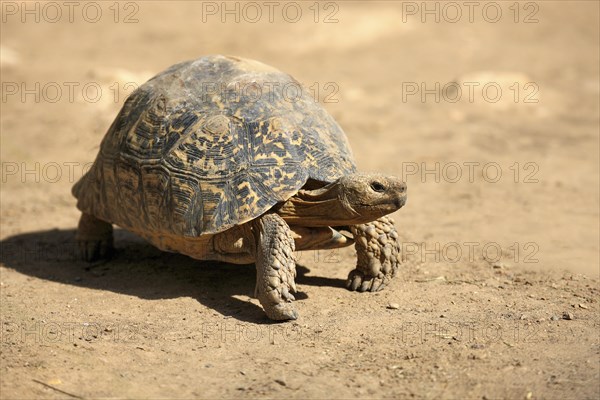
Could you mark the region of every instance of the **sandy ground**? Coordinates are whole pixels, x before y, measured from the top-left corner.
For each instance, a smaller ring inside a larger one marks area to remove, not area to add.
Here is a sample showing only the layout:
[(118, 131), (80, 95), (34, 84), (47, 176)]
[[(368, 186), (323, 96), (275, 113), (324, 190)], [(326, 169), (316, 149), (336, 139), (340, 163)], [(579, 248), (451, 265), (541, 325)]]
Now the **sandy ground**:
[[(440, 16), (425, 13), (420, 2), (355, 2), (256, 3), (160, 2), (106, 2), (65, 4), (2, 2), (1, 59), (1, 308), (0, 398), (16, 398), (545, 398), (596, 398), (600, 397), (599, 278), (599, 7), (597, 2), (481, 2), (472, 9), (462, 3), (427, 3)], [(359, 295), (343, 288), (344, 279), (355, 262), (353, 249), (300, 253), (297, 304), (301, 319), (294, 323), (270, 324), (253, 296), (254, 268), (198, 261), (159, 251), (127, 232), (117, 230), (117, 255), (109, 262), (89, 265), (77, 260), (73, 242), (78, 213), (69, 189), (95, 157), (101, 139), (131, 89), (175, 62), (215, 53), (237, 55), (261, 60), (295, 76), (333, 115), (347, 132), (360, 168), (404, 176), (409, 188), (408, 205), (393, 216), (401, 232), (405, 260), (399, 277), (383, 292)]]

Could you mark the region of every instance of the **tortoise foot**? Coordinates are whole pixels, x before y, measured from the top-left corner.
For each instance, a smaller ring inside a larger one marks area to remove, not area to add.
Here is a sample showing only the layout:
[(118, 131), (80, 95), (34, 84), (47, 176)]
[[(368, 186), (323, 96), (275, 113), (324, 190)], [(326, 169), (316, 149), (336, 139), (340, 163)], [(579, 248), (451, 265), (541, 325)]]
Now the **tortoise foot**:
[(78, 229), (76, 236), (80, 258), (85, 261), (90, 262), (111, 258), (114, 251), (113, 244), (113, 230), (112, 225), (104, 221), (98, 219), (88, 214), (83, 213), (80, 219)]
[(296, 275), (294, 252), (295, 244), (289, 226), (278, 214), (267, 214), (253, 221), (253, 233), (256, 240), (255, 250), (256, 258), (257, 277), (255, 295), (259, 300), (269, 318), (276, 320), (294, 320), (298, 318), (298, 313), (292, 303), (295, 299), (291, 292), (297, 291), (294, 279)]
[(278, 290), (274, 289), (263, 297), (259, 295), (259, 300), (261, 303), (266, 314), (270, 319), (279, 321), (296, 320), (299, 315), (293, 304), (294, 297), (289, 292), (285, 295), (280, 294)]
[(386, 286), (386, 281), (387, 281), (383, 275), (379, 276), (371, 276), (366, 274), (362, 271), (358, 269), (355, 269), (350, 272), (346, 281), (346, 286), (349, 290), (354, 291), (362, 292), (369, 291), (373, 292), (381, 290)]
[(396, 274), (399, 264), (400, 246), (398, 240), (398, 235), (391, 218), (383, 217), (370, 223), (350, 226), (355, 239), (355, 246), (357, 253), (357, 267), (349, 275), (346, 284), (348, 289), (361, 292), (382, 290)]

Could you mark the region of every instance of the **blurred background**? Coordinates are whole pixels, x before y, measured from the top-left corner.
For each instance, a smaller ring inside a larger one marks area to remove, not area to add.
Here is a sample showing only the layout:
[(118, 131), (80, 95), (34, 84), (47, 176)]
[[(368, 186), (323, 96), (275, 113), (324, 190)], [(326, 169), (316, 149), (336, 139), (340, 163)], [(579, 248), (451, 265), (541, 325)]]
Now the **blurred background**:
[[(147, 2), (104, 3), (3, 2), (1, 50), (2, 94), (2, 236), (50, 226), (73, 227), (78, 217), (68, 189), (95, 156), (101, 139), (128, 94), (147, 79), (175, 63), (209, 54), (228, 54), (256, 59), (292, 74), (334, 116), (348, 134), (360, 169), (404, 175), (409, 187), (409, 205), (395, 216), (406, 239), (443, 253), (444, 245), (457, 243), (463, 253), (470, 250), (464, 243), (478, 242), (478, 256), (487, 242), (493, 244), (489, 258), (495, 261), (494, 251), (501, 247), (503, 262), (538, 268), (562, 268), (598, 275), (599, 132), (598, 2), (476, 2), (472, 4), (436, 2), (266, 2)], [(455, 260), (455, 251), (445, 259)]]

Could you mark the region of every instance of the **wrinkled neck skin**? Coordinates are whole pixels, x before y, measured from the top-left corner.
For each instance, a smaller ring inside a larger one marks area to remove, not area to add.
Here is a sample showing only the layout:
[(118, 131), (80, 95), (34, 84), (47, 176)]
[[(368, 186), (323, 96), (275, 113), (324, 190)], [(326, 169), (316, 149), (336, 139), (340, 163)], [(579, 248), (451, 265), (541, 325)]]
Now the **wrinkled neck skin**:
[[(341, 205), (338, 199), (340, 190), (339, 186), (333, 183), (322, 188), (313, 190), (300, 190), (297, 194), (281, 205), (277, 212), (288, 224), (301, 226), (318, 227), (346, 224), (342, 221), (352, 221), (357, 220), (358, 214), (352, 208)], [(344, 198), (343, 193), (341, 198)]]

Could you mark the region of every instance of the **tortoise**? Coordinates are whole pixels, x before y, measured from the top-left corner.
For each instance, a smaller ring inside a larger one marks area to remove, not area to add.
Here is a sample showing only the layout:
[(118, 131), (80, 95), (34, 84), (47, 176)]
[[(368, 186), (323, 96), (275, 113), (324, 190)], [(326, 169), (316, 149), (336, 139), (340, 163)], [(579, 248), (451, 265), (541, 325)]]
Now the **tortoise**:
[(142, 237), (163, 251), (177, 252), (201, 260), (214, 260), (240, 264), (256, 264), (257, 275), (255, 293), (268, 317), (274, 320), (292, 320), (298, 317), (291, 292), (295, 292), (295, 251), (337, 248), (355, 244), (358, 265), (349, 274), (346, 285), (352, 291), (380, 291), (396, 273), (399, 265), (399, 240), (392, 219), (386, 216), (402, 207), (406, 200), (406, 184), (396, 177), (358, 172), (346, 135), (333, 118), (289, 75), (257, 61), (235, 57), (214, 55), (176, 64), (143, 84), (128, 97), (104, 138), (94, 164), (72, 189), (81, 215), (76, 236), (83, 259), (90, 261), (109, 257), (113, 248), (112, 224), (117, 225)]

